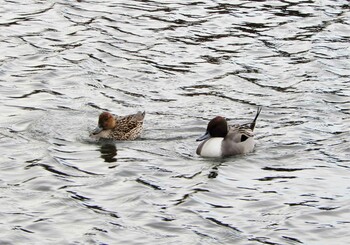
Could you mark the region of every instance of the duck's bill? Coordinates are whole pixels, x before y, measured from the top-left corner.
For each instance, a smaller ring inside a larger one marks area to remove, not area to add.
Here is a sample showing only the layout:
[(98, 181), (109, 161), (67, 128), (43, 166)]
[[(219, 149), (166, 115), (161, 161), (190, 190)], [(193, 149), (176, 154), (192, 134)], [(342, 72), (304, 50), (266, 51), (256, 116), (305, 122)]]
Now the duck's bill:
[(100, 132), (104, 129), (98, 126), (92, 131), (92, 133), (90, 134), (95, 135), (96, 135), (100, 133)]
[(211, 137), (210, 136), (209, 132), (206, 132), (205, 134), (196, 139), (196, 141), (202, 141), (207, 139)]

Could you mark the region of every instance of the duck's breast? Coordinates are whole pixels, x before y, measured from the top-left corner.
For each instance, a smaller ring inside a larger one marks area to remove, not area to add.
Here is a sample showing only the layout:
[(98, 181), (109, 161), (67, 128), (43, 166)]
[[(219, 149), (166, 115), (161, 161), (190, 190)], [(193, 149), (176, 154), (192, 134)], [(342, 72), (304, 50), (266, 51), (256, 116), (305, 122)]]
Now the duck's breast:
[(204, 157), (221, 157), (222, 155), (222, 146), (223, 138), (215, 137), (216, 138), (211, 138), (203, 142), (198, 146), (197, 150), (197, 154)]
[(101, 132), (95, 135), (92, 135), (96, 138), (111, 138), (112, 132), (112, 130), (102, 130)]

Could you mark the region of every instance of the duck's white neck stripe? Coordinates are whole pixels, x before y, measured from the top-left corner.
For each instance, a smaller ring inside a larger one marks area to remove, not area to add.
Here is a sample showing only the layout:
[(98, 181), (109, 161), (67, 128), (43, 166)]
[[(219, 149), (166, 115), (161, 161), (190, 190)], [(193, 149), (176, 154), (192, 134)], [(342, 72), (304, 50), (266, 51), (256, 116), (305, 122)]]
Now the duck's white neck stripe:
[(201, 150), (201, 151), (200, 155), (204, 157), (221, 157), (222, 155), (222, 142), (224, 138), (216, 137), (212, 138), (211, 138), (205, 142)]

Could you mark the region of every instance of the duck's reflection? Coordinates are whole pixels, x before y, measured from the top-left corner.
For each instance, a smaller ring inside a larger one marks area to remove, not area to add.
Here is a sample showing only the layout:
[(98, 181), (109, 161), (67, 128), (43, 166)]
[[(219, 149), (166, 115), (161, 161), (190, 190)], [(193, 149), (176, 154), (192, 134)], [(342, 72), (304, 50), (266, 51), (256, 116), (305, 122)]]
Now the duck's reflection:
[(110, 143), (105, 143), (107, 144), (102, 144), (100, 148), (101, 156), (101, 158), (103, 158), (105, 162), (116, 162), (117, 160), (116, 155), (117, 157), (117, 149), (115, 145), (116, 144)]
[(208, 177), (209, 179), (213, 179), (217, 177), (219, 174), (220, 167), (224, 164), (225, 161), (221, 161), (220, 159), (220, 162), (214, 164), (212, 168), (209, 170)]

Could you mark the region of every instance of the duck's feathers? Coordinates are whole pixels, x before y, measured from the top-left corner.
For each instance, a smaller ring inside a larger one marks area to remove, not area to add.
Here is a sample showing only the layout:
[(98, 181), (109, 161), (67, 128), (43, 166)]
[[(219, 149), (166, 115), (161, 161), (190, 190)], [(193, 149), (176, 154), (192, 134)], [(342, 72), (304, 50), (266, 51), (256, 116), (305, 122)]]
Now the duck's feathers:
[(145, 112), (138, 112), (138, 113), (125, 116), (115, 116), (116, 121), (116, 125), (114, 129), (111, 132), (110, 138), (121, 140), (133, 140), (137, 138), (140, 134), (142, 130), (143, 124), (143, 120), (145, 116)]
[(255, 127), (256, 123), (256, 121), (262, 109), (262, 106), (259, 106), (257, 110), (257, 113), (254, 119), (250, 125), (251, 132), (252, 131), (253, 131)]
[(200, 155), (204, 157), (221, 157), (222, 155), (222, 146), (223, 138), (219, 137), (214, 137), (212, 138), (211, 138), (201, 142), (197, 148), (196, 153), (198, 155)]
[(239, 143), (245, 141), (246, 139), (254, 136), (254, 134), (250, 127), (246, 126), (248, 125), (242, 125), (236, 124), (231, 126), (230, 125), (229, 131), (226, 137), (229, 136), (234, 142)]
[(138, 113), (125, 116), (117, 116), (115, 117), (116, 121), (116, 127), (114, 127), (119, 129), (117, 130), (124, 133), (128, 132), (134, 128), (135, 128), (141, 123), (142, 125), (145, 114), (145, 112), (138, 112)]
[[(204, 157), (226, 157), (241, 154), (245, 154), (253, 151), (255, 144), (254, 139), (254, 135), (253, 131), (255, 127), (256, 121), (260, 113), (262, 108), (260, 106), (254, 119), (251, 123), (241, 124), (243, 125), (237, 124), (228, 127), (227, 134), (223, 137), (212, 137), (210, 138), (201, 136), (198, 140), (207, 139), (200, 144), (197, 149), (196, 153)], [(211, 132), (207, 129), (207, 135), (211, 136)], [(222, 123), (222, 119), (221, 121), (214, 121), (214, 123)], [(207, 126), (209, 127), (210, 122)], [(214, 118), (211, 122), (215, 119)]]
[[(224, 138), (221, 145), (222, 151), (222, 156), (224, 157), (231, 156), (239, 154), (245, 154), (252, 151), (253, 150), (255, 145), (254, 138), (252, 137), (247, 137), (244, 141), (240, 141), (240, 137), (243, 136), (239, 134), (233, 135), (235, 134), (231, 134)], [(238, 139), (238, 142), (236, 142), (230, 138), (234, 138)]]

